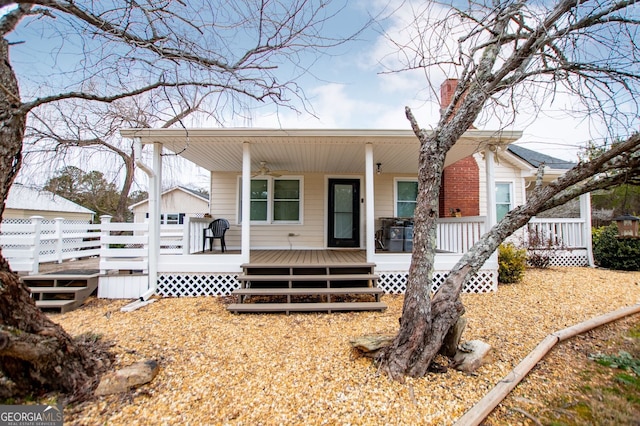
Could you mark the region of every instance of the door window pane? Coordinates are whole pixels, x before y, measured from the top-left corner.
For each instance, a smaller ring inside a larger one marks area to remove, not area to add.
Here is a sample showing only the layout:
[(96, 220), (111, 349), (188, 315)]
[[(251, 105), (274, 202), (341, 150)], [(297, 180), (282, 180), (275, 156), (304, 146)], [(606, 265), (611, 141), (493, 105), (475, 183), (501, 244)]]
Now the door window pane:
[(334, 238), (341, 239), (349, 239), (353, 237), (353, 186), (349, 184), (334, 184)]

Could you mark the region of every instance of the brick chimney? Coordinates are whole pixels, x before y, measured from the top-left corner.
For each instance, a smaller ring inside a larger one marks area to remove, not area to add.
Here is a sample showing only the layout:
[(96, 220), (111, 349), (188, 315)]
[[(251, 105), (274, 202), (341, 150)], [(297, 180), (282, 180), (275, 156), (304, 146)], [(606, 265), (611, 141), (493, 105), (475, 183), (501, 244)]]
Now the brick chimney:
[[(440, 217), (448, 217), (457, 215), (466, 216), (479, 216), (479, 191), (480, 187), (479, 172), (479, 168), (477, 163), (473, 156), (469, 156), (450, 165), (444, 169), (442, 179), (439, 206), (439, 213)], [(441, 97), (440, 106), (441, 115), (451, 102), (458, 83), (457, 79), (447, 79), (442, 84), (440, 90)]]
[(451, 79), (451, 78), (444, 81), (440, 88), (440, 110), (441, 116), (445, 110), (451, 102), (454, 94), (457, 87), (458, 81), (457, 79)]

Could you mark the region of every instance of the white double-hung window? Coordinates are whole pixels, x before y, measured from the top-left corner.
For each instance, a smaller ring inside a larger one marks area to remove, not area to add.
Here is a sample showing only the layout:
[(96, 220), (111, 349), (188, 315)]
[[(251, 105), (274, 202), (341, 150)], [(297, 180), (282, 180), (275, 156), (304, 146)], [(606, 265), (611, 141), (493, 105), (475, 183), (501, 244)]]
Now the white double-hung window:
[[(280, 178), (270, 177), (251, 179), (250, 200), (250, 216), (251, 222), (262, 223), (300, 223), (302, 220), (301, 214), (302, 196), (302, 179), (294, 177), (284, 177)], [(240, 180), (239, 189), (239, 203), (240, 209), (238, 217), (242, 218), (242, 198), (241, 193), (242, 186)]]
[(496, 182), (495, 185), (496, 216), (496, 220), (499, 221), (513, 208), (512, 202), (513, 198), (512, 193), (512, 183), (508, 182)]
[(417, 203), (418, 183), (416, 179), (397, 179), (395, 182), (395, 217), (413, 217)]

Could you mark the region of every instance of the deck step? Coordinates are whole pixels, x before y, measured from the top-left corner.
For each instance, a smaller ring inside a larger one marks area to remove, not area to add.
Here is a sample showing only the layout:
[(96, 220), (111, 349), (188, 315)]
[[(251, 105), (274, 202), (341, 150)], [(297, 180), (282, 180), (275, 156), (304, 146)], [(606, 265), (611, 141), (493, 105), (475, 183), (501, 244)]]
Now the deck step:
[(83, 291), (88, 289), (88, 287), (74, 287), (60, 286), (56, 287), (46, 286), (41, 287), (29, 287), (30, 292), (32, 293), (73, 293)]
[(282, 262), (266, 263), (262, 262), (258, 263), (246, 263), (241, 265), (241, 268), (245, 269), (256, 268), (292, 268), (296, 269), (313, 268), (374, 268), (376, 263), (364, 262), (324, 262), (302, 263), (293, 261), (295, 262)]
[(348, 281), (352, 280), (356, 281), (363, 280), (375, 280), (379, 279), (379, 276), (374, 274), (332, 274), (328, 275), (314, 274), (305, 275), (301, 274), (293, 275), (284, 274), (280, 275), (252, 275), (242, 274), (237, 277), (237, 281)]
[(336, 303), (266, 303), (244, 304), (232, 304), (228, 305), (227, 310), (236, 313), (255, 313), (278, 312), (284, 312), (288, 314), (290, 312), (323, 312), (344, 311), (370, 311), (377, 310), (382, 311), (387, 309), (387, 304), (380, 302), (340, 302)]
[(98, 277), (101, 274), (92, 270), (85, 273), (82, 271), (71, 273), (63, 271), (61, 272), (54, 272), (46, 274), (28, 275), (22, 276), (21, 280), (26, 282), (29, 281), (49, 281), (51, 282), (59, 280), (80, 281), (86, 281), (89, 279)]
[(355, 287), (333, 288), (326, 288), (321, 288), (243, 288), (237, 289), (232, 292), (233, 295), (254, 295), (258, 296), (275, 295), (312, 295), (316, 294), (320, 295), (333, 294), (370, 294), (375, 295), (384, 293), (383, 289), (375, 287)]
[(35, 305), (41, 309), (53, 309), (60, 310), (61, 314), (67, 312), (75, 308), (78, 302), (74, 300), (37, 300)]
[(44, 310), (57, 310), (62, 313), (68, 312), (82, 305), (87, 298), (97, 289), (98, 285), (99, 270), (66, 270), (45, 274), (26, 276), (21, 277), (22, 282), (26, 284), (37, 306)]

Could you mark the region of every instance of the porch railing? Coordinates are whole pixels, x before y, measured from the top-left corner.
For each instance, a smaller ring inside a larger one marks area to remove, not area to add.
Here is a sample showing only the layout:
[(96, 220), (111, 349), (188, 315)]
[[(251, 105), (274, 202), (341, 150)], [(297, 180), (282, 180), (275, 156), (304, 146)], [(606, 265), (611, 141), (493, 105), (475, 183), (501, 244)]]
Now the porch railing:
[(437, 234), (437, 249), (448, 252), (455, 253), (465, 253), (469, 248), (475, 244), (486, 231), (486, 217), (478, 217), (442, 218), (438, 219)]
[(73, 258), (96, 256), (100, 254), (101, 234), (100, 225), (84, 223), (71, 223), (59, 218), (49, 221), (40, 216), (35, 216), (25, 221), (7, 221), (3, 222), (0, 235), (0, 246), (2, 246), (3, 256), (8, 259), (13, 270), (17, 272), (37, 272), (39, 263), (56, 262), (60, 263)]
[(565, 219), (557, 218), (532, 218), (527, 226), (527, 231), (524, 236), (527, 247), (539, 249), (570, 249), (587, 248), (589, 239), (584, 234), (585, 220), (580, 218), (569, 218)]

